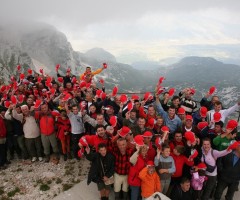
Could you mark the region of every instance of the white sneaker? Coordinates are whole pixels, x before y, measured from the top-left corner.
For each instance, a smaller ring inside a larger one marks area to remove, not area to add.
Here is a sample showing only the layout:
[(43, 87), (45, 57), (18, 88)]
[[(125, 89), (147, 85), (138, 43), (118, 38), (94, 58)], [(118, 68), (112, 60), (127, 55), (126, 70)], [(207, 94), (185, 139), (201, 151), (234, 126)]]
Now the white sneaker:
[(38, 159), (41, 163), (43, 161), (43, 157), (39, 157)]
[(32, 160), (32, 162), (35, 162), (37, 159), (37, 157), (33, 157)]

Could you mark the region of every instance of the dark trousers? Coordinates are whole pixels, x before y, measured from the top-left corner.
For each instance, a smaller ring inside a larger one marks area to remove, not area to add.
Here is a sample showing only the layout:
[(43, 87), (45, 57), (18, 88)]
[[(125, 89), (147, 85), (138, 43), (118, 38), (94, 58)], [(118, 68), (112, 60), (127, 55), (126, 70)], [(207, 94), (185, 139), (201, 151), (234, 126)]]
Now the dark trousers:
[(208, 180), (207, 180), (205, 185), (203, 189), (202, 199), (210, 199), (210, 196), (215, 186), (216, 186), (217, 176), (207, 176), (208, 178)]
[(28, 152), (29, 153), (31, 157), (42, 157), (43, 153), (42, 155), (42, 147), (41, 138), (40, 136), (36, 138), (25, 138), (25, 142)]
[(84, 134), (71, 134), (72, 149), (74, 158), (78, 158), (78, 153), (79, 149), (80, 149), (78, 144), (80, 139), (83, 135)]
[(223, 192), (227, 186), (228, 188), (225, 198), (227, 200), (232, 200), (235, 192), (236, 191), (238, 187), (239, 181), (234, 181), (232, 182), (228, 181), (230, 182), (220, 179), (222, 178), (219, 178), (217, 183), (217, 187), (215, 193), (215, 200), (220, 200)]
[(6, 144), (0, 144), (0, 167), (4, 165), (6, 163), (7, 159), (7, 148)]
[(21, 154), (23, 158), (23, 159), (27, 159), (28, 158), (28, 154), (27, 149), (25, 144), (25, 140), (24, 135), (19, 135), (21, 136), (14, 136), (17, 137), (17, 143), (20, 149), (22, 154)]

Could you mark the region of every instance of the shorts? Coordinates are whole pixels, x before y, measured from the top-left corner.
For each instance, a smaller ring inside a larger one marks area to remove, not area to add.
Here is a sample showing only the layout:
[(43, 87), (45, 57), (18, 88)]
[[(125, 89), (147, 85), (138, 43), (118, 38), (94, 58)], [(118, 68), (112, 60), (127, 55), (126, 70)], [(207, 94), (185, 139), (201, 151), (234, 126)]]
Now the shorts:
[(109, 190), (111, 189), (112, 185), (113, 184), (109, 185), (105, 185), (105, 183), (103, 182), (99, 182), (101, 183), (97, 183), (98, 191), (100, 191), (104, 189)]

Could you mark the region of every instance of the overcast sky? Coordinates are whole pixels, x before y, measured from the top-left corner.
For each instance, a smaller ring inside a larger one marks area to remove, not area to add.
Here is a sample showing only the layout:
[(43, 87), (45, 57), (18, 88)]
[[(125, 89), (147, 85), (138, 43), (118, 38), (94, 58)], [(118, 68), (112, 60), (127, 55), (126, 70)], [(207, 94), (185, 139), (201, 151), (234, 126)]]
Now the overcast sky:
[[(227, 58), (232, 56), (231, 49), (231, 45), (236, 44), (240, 44), (240, 0), (203, 0), (199, 1), (191, 0), (152, 0), (148, 1), (138, 0), (66, 0), (1, 0), (1, 4), (0, 21), (7, 23), (11, 20), (19, 19), (24, 20), (28, 19), (46, 22), (53, 25), (65, 34), (75, 50), (83, 52), (95, 47), (101, 47), (115, 55), (119, 61), (130, 63), (134, 61), (147, 60), (153, 60), (157, 61), (169, 57), (183, 57), (189, 55), (224, 57)], [(204, 45), (212, 50), (205, 49), (194, 51), (200, 45)], [(226, 50), (223, 48), (218, 48), (220, 44), (229, 46)], [(236, 56), (240, 57), (239, 53)]]

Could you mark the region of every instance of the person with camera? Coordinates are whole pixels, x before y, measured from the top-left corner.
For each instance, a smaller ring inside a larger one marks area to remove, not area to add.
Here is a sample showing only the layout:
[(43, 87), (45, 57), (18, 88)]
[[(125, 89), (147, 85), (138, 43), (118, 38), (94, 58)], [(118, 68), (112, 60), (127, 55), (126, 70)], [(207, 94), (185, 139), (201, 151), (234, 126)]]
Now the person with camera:
[(88, 160), (91, 161), (91, 165), (90, 170), (88, 176), (87, 184), (89, 184), (94, 181), (97, 185), (99, 192), (100, 192), (101, 200), (108, 200), (111, 187), (113, 183), (114, 179), (113, 180), (114, 168), (115, 159), (114, 157), (111, 153), (107, 151), (107, 145), (103, 143), (99, 143), (98, 146), (98, 151), (94, 153), (90, 151), (90, 148), (88, 147), (85, 148), (85, 155)]

